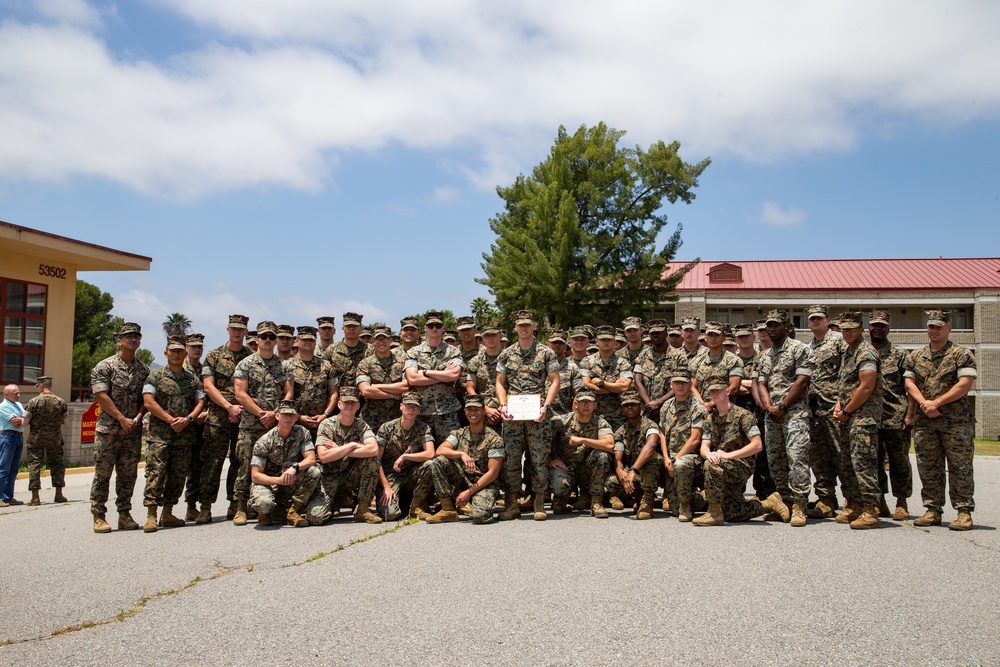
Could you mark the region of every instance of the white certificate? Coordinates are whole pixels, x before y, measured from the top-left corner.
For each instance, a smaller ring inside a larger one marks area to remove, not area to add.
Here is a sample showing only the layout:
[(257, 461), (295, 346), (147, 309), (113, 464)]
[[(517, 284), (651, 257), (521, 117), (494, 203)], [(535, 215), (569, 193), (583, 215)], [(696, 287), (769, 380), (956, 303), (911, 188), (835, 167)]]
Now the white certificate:
[(508, 395), (507, 411), (514, 421), (533, 421), (539, 418), (541, 405), (541, 397), (535, 393), (528, 395)]

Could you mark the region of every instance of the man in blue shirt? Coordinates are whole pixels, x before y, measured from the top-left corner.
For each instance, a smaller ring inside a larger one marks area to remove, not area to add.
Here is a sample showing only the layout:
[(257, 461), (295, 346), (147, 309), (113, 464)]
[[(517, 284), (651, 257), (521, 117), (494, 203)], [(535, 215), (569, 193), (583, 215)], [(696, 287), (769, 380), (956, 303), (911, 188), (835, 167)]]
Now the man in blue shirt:
[(0, 404), (0, 507), (23, 504), (24, 502), (13, 498), (13, 491), (21, 460), (23, 445), (23, 426), (24, 408), (18, 400), (20, 396), (18, 385), (10, 384), (5, 387), (3, 391), (4, 400)]

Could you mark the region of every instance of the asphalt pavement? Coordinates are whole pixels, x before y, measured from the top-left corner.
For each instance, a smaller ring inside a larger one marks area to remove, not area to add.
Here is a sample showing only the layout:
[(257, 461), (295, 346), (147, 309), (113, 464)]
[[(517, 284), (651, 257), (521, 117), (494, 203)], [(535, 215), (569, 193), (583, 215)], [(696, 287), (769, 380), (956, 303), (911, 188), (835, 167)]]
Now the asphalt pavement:
[[(8, 559), (0, 573), (0, 665), (184, 665), (219, 664), (482, 665), (724, 664), (729, 665), (997, 665), (1000, 657), (996, 627), (1000, 612), (1000, 458), (976, 458), (976, 529), (963, 533), (883, 519), (881, 530), (853, 531), (828, 519), (800, 529), (759, 520), (709, 529), (682, 524), (658, 511), (654, 520), (639, 522), (623, 511), (604, 521), (577, 514), (536, 522), (528, 515), (516, 521), (474, 527), (466, 518), (456, 525), (354, 524), (348, 515), (319, 528), (234, 526), (224, 520), (225, 501), (215, 506), (216, 523), (143, 533), (138, 531), (93, 534), (88, 499), (91, 474), (67, 476), (68, 503), (55, 505), (46, 478), (42, 506), (0, 509), (0, 538)], [(141, 470), (132, 517), (143, 523)], [(911, 520), (920, 514), (919, 483), (910, 504)], [(27, 500), (26, 481), (19, 481), (15, 497)]]

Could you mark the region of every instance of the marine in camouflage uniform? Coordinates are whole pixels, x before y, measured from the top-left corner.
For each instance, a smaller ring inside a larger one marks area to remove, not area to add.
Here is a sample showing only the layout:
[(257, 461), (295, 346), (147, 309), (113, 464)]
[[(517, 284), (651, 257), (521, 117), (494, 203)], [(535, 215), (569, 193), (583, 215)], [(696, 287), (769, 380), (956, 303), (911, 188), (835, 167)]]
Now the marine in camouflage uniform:
[(624, 357), (614, 351), (614, 328), (609, 326), (599, 326), (596, 331), (599, 351), (586, 357), (580, 364), (580, 371), (585, 386), (595, 392), (598, 398), (597, 410), (599, 415), (605, 418), (613, 429), (623, 426), (625, 420), (621, 412), (620, 394), (631, 388), (633, 380), (633, 365), (628, 362), (627, 356)]
[(808, 516), (815, 518), (832, 517), (836, 507), (836, 482), (839, 474), (842, 480), (842, 491), (847, 498), (847, 492), (842, 476), (852, 474), (851, 468), (841, 469), (843, 463), (850, 460), (850, 452), (841, 452), (841, 425), (833, 418), (833, 411), (837, 402), (841, 360), (846, 347), (841, 334), (829, 328), (829, 319), (827, 306), (815, 305), (807, 309), (809, 325), (814, 334), (810, 344), (816, 367), (809, 383), (808, 401), (812, 416), (810, 424), (810, 462), (815, 478), (814, 489), (818, 499), (816, 507), (808, 512)]
[[(663, 458), (658, 452), (660, 442), (658, 425), (641, 413), (641, 400), (637, 392), (629, 391), (622, 395), (622, 409), (627, 421), (614, 432), (614, 469), (605, 482), (608, 494), (612, 496), (613, 508), (615, 498), (621, 498), (626, 508), (639, 503), (641, 512), (648, 504), (648, 513), (652, 516), (652, 499), (660, 485), (659, 474), (663, 467)], [(626, 483), (633, 486), (632, 492), (628, 491)], [(641, 456), (644, 449), (648, 450), (646, 456)], [(645, 495), (645, 502), (640, 500)], [(635, 484), (636, 477), (640, 483)]]
[[(889, 313), (883, 310), (874, 310), (869, 317), (869, 334), (872, 345), (879, 353), (881, 360), (880, 369), (883, 381), (883, 408), (878, 434), (878, 469), (880, 490), (883, 496), (888, 493), (890, 480), (892, 493), (896, 500), (896, 510), (892, 518), (903, 521), (908, 518), (907, 500), (912, 494), (912, 470), (909, 455), (913, 406), (909, 402), (903, 376), (908, 352), (888, 341), (890, 322)], [(886, 460), (889, 466), (888, 480), (885, 472)], [(905, 418), (909, 412), (909, 421)]]
[[(521, 514), (517, 501), (521, 490), (522, 478), (521, 461), (526, 451), (530, 452), (531, 468), (531, 487), (535, 497), (535, 520), (544, 520), (544, 495), (548, 485), (548, 461), (552, 443), (552, 430), (549, 411), (559, 390), (558, 357), (551, 349), (541, 344), (534, 338), (535, 326), (534, 313), (524, 310), (516, 313), (515, 318), (518, 341), (501, 352), (497, 364), (496, 391), (504, 421), (502, 433), (505, 449), (504, 467), (505, 511), (498, 517), (502, 520), (514, 519)], [(537, 395), (542, 403), (539, 421), (512, 421), (506, 411), (508, 395)]]
[(339, 378), (335, 375), (331, 363), (315, 355), (316, 328), (309, 326), (302, 326), (297, 329), (299, 352), (285, 363), (286, 370), (293, 384), (293, 398), (299, 423), (309, 431), (311, 439), (315, 441), (319, 423), (333, 414), (339, 394)]
[[(466, 385), (469, 363), (474, 358), (484, 349), (477, 341), (477, 326), (475, 320), (469, 316), (461, 316), (456, 319), (458, 342), (457, 346), (460, 352), (464, 371), (462, 376), (456, 385), (457, 396), (463, 405), (466, 394)], [(464, 424), (464, 413), (459, 416)]]
[[(236, 450), (242, 408), (236, 398), (233, 378), (238, 364), (254, 353), (249, 347), (243, 345), (243, 338), (247, 329), (248, 317), (234, 313), (229, 317), (227, 331), (229, 339), (226, 344), (209, 351), (204, 362), (201, 375), (207, 399), (207, 417), (205, 425), (201, 459), (201, 478), (199, 486), (199, 501), (202, 507), (197, 523), (209, 523), (211, 519), (211, 507), (218, 495), (222, 468), (228, 456), (230, 464), (226, 482), (227, 500), (233, 501), (233, 491), (239, 466)], [(231, 509), (235, 515), (235, 502)]]
[(699, 343), (700, 325), (700, 318), (694, 317), (683, 318), (681, 324), (681, 331), (683, 342), (679, 349), (685, 356), (688, 362), (689, 366), (693, 365), (695, 358), (706, 353), (707, 349)]
[[(927, 511), (915, 524), (932, 525), (939, 523), (945, 499), (945, 461), (947, 461), (949, 494), (952, 506), (959, 512), (959, 518), (948, 526), (956, 530), (966, 530), (972, 527), (971, 513), (975, 510), (973, 465), (975, 417), (967, 396), (977, 375), (975, 358), (969, 350), (948, 340), (951, 329), (949, 313), (938, 310), (928, 312), (928, 334), (930, 344), (909, 353), (904, 372), (908, 394), (916, 403), (914, 434), (914, 443), (923, 504)], [(950, 402), (941, 403), (940, 399), (950, 393)]]
[(400, 417), (400, 396), (409, 389), (404, 376), (404, 361), (392, 353), (390, 346), (392, 338), (391, 330), (386, 327), (378, 327), (373, 334), (376, 353), (365, 358), (359, 363), (356, 381), (360, 392), (367, 400), (361, 411), (361, 417), (376, 433), (382, 424)]
[(623, 320), (622, 325), (626, 341), (626, 346), (617, 351), (618, 353), (627, 359), (631, 368), (635, 366), (638, 357), (647, 347), (643, 342), (643, 328), (641, 319), (637, 317), (628, 317)]
[[(125, 323), (119, 328), (118, 337), (120, 351), (98, 363), (91, 372), (91, 389), (101, 407), (95, 430), (95, 468), (91, 491), (91, 510), (95, 518), (95, 531), (108, 532), (111, 526), (99, 525), (97, 519), (103, 524), (109, 492), (109, 483), (112, 472), (116, 473), (116, 505), (119, 512), (119, 528), (139, 529), (129, 515), (142, 444), (142, 388), (149, 373), (149, 367), (133, 357), (141, 342), (141, 328), (136, 323)], [(131, 421), (131, 430), (126, 432), (125, 420)]]
[(600, 518), (607, 518), (608, 514), (602, 504), (602, 498), (611, 463), (611, 454), (614, 448), (614, 433), (609, 423), (596, 412), (596, 397), (592, 391), (586, 388), (577, 393), (577, 411), (553, 419), (553, 434), (549, 483), (553, 497), (553, 513), (565, 508), (571, 491), (579, 485), (582, 494), (577, 509), (590, 509), (591, 515)]
[(428, 519), (428, 523), (435, 523), (435, 517), (448, 516), (445, 520), (457, 520), (457, 516), (449, 506), (468, 504), (473, 523), (484, 524), (491, 521), (496, 502), (504, 452), (503, 440), (494, 431), (485, 425), (483, 400), (479, 395), (471, 394), (466, 397), (466, 412), (471, 424), (455, 431), (447, 437), (438, 449), (438, 454), (429, 464), (430, 475), (433, 480), (435, 491), (443, 506), (443, 512)]
[[(429, 426), (418, 421), (421, 399), (417, 393), (411, 391), (403, 394), (401, 401), (402, 416), (382, 424), (376, 436), (381, 464), (380, 481), (391, 489), (391, 496), (384, 493), (376, 498), (379, 516), (384, 520), (391, 521), (399, 519), (403, 513), (403, 507), (423, 507), (432, 488), (428, 463), (434, 454), (434, 440)], [(406, 495), (412, 499), (411, 503), (405, 503), (400, 499)]]
[[(149, 374), (142, 389), (145, 406), (150, 415), (146, 449), (144, 504), (149, 512), (146, 529), (149, 533), (156, 530), (156, 508), (164, 507), (159, 526), (169, 527), (183, 525), (184, 521), (173, 516), (171, 509), (179, 500), (189, 473), (191, 452), (195, 439), (194, 421), (204, 407), (204, 394), (201, 380), (191, 371), (185, 368), (186, 345), (185, 336), (170, 336), (168, 340), (166, 352), (168, 365), (154, 370)], [(180, 431), (174, 427), (174, 421), (182, 418)]]
[(652, 345), (644, 348), (636, 358), (633, 370), (636, 390), (645, 406), (644, 410), (647, 416), (658, 423), (663, 404), (673, 396), (670, 381), (675, 369), (682, 365), (687, 366), (687, 358), (675, 348), (669, 345), (666, 338), (666, 323), (662, 320), (649, 320), (648, 325)]
[[(661, 409), (659, 426), (664, 435), (662, 450), (664, 462), (669, 461), (672, 474), (668, 472), (663, 481), (665, 505), (677, 517), (683, 504), (686, 509), (690, 502), (694, 508), (694, 491), (703, 486), (703, 461), (700, 454), (700, 445), (708, 413), (703, 403), (695, 397), (691, 389), (691, 372), (687, 366), (678, 366), (669, 380), (676, 395), (667, 401)], [(687, 514), (687, 521), (693, 514)]]
[[(552, 414), (556, 416), (566, 414), (573, 411), (573, 402), (575, 393), (584, 386), (581, 373), (577, 365), (567, 354), (567, 340), (565, 332), (561, 330), (552, 330), (549, 335), (548, 342), (549, 346), (556, 354), (559, 361), (559, 373), (560, 379), (559, 390), (552, 405)], [(546, 380), (546, 393), (550, 383)]]
[(51, 391), (52, 377), (42, 376), (35, 381), (41, 393), (30, 400), (25, 407), (24, 423), (30, 425), (26, 446), (29, 474), (29, 490), (33, 492), (33, 501), (41, 487), (41, 472), (42, 462), (46, 461), (49, 465), (51, 486), (56, 490), (56, 502), (66, 502), (61, 490), (65, 485), (64, 446), (61, 429), (68, 417), (68, 407), (65, 401)]
[(285, 362), (273, 353), (276, 338), (271, 340), (265, 337), (276, 333), (277, 326), (272, 321), (263, 321), (258, 324), (258, 351), (240, 362), (233, 375), (237, 398), (244, 409), (240, 423), (237, 450), (239, 469), (233, 494), (245, 515), (241, 518), (241, 510), (238, 506), (234, 521), (235, 525), (246, 525), (245, 508), (250, 488), (250, 462), (254, 443), (267, 431), (274, 426), (276, 419), (274, 412), (279, 400), (290, 399), (293, 393), (291, 378), (286, 369)]
[(723, 344), (725, 337), (725, 326), (718, 322), (707, 322), (705, 332), (707, 345), (705, 353), (694, 357), (689, 364), (692, 374), (692, 390), (711, 410), (711, 402), (706, 392), (701, 391), (709, 378), (718, 377), (724, 377), (728, 378), (731, 397), (737, 395), (742, 380), (745, 374), (743, 368), (742, 363), (737, 355), (724, 349)]
[[(188, 514), (185, 518), (193, 521), (197, 516), (197, 504), (200, 494), (202, 451), (204, 440), (205, 421), (207, 417), (207, 409), (203, 408), (192, 426), (195, 436), (191, 451), (189, 470), (184, 494), (185, 500), (188, 505)], [(187, 336), (186, 340), (187, 354), (184, 361), (184, 369), (193, 372), (203, 387), (202, 374), (204, 365), (201, 360), (204, 346), (204, 336), (198, 332)]]
[[(321, 474), (315, 463), (315, 445), (307, 428), (281, 415), (298, 416), (294, 402), (281, 400), (277, 407), (278, 425), (266, 432), (254, 444), (251, 460), (251, 475), (254, 480), (250, 492), (249, 507), (259, 513), (259, 525), (267, 525), (274, 510), (285, 511), (288, 524), (298, 527), (308, 526), (308, 521), (301, 515), (320, 482)], [(280, 479), (288, 471), (294, 471), (294, 480), (291, 484), (277, 483), (260, 483), (262, 476)]]
[(331, 363), (334, 373), (339, 379), (341, 387), (356, 386), (357, 369), (362, 359), (375, 353), (374, 347), (360, 339), (363, 315), (349, 312), (343, 315), (342, 331), (344, 335), (343, 339), (327, 348), (324, 352), (323, 358)]
[[(357, 503), (354, 514), (355, 522), (381, 523), (381, 519), (369, 511), (374, 498), (380, 463), (376, 436), (362, 419), (358, 418), (359, 400), (356, 387), (344, 387), (341, 391), (339, 406), (341, 413), (321, 422), (318, 433), (317, 452), (322, 474), (321, 483), (306, 508), (306, 517), (311, 525), (321, 525), (330, 519), (338, 508), (334, 506), (339, 492), (356, 492)], [(334, 460), (330, 459), (330, 455), (342, 454), (341, 458)]]
[[(757, 332), (760, 342), (756, 344), (756, 351), (752, 364), (748, 365), (744, 359), (746, 377), (751, 379), (751, 390), (755, 407), (753, 411), (757, 420), (759, 429), (766, 442), (766, 415), (758, 398), (760, 389), (759, 382), (759, 365), (763, 354), (769, 349), (770, 341), (767, 335), (765, 319), (756, 320), (752, 328)], [(765, 498), (770, 496), (776, 489), (768, 464), (766, 446), (755, 457), (755, 468), (753, 478), (753, 488), (758, 498)], [(762, 342), (766, 340), (766, 347)]]
[(463, 364), (459, 348), (442, 342), (443, 314), (439, 311), (430, 311), (425, 314), (425, 329), (428, 339), (408, 350), (404, 368), (406, 381), (421, 397), (422, 403), (420, 420), (430, 426), (436, 442), (441, 442), (453, 431), (460, 427), (458, 412), (462, 407), (456, 395), (454, 382), (462, 376)]
[(498, 411), (499, 405), (496, 395), (496, 369), (499, 356), (503, 349), (498, 325), (494, 322), (485, 322), (482, 331), (484, 344), (477, 355), (468, 362), (465, 377), (467, 394), (476, 394), (482, 397), (486, 411), (487, 424), (495, 425), (500, 423), (501, 418)]

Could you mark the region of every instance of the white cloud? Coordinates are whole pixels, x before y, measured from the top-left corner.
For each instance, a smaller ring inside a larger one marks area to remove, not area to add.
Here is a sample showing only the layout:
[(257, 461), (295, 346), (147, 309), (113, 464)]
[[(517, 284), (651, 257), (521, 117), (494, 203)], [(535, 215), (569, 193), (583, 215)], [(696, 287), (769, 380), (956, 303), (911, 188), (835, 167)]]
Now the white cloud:
[(762, 206), (760, 216), (760, 221), (768, 225), (780, 227), (785, 227), (796, 226), (803, 222), (807, 217), (806, 212), (802, 209), (790, 206), (790, 207), (783, 209), (776, 203), (772, 201), (765, 201)]
[(470, 163), (455, 166), (474, 186), (489, 190), (538, 161), (561, 123), (571, 129), (602, 120), (629, 131), (627, 142), (645, 144), (660, 139), (684, 141), (686, 158), (725, 154), (766, 162), (793, 153), (850, 150), (872, 127), (895, 120), (951, 124), (996, 117), (1000, 106), (1000, 78), (985, 75), (1000, 61), (1000, 41), (994, 39), (1000, 5), (958, 2), (918, 5), (906, 2), (652, 4), (581, 2), (333, 3), (317, 0), (278, 4), (270, 0), (177, 0), (163, 5), (195, 23), (212, 41), (163, 61), (122, 59), (96, 29), (97, 11), (77, 0), (46, 0), (45, 15), (64, 18), (54, 26), (8, 20), (0, 24), (0, 124), (6, 131), (0, 150), (0, 179), (57, 180), (80, 174), (118, 181), (145, 193), (184, 198), (264, 184), (314, 191), (327, 187), (338, 156), (350, 150), (377, 150), (391, 144), (430, 149), (472, 148)]
[(446, 203), (451, 202), (458, 198), (461, 193), (458, 188), (451, 186), (435, 186), (432, 197), (435, 202), (440, 203)]
[(66, 23), (88, 28), (99, 28), (102, 24), (100, 13), (84, 0), (34, 0), (35, 10), (43, 17), (62, 23)]

